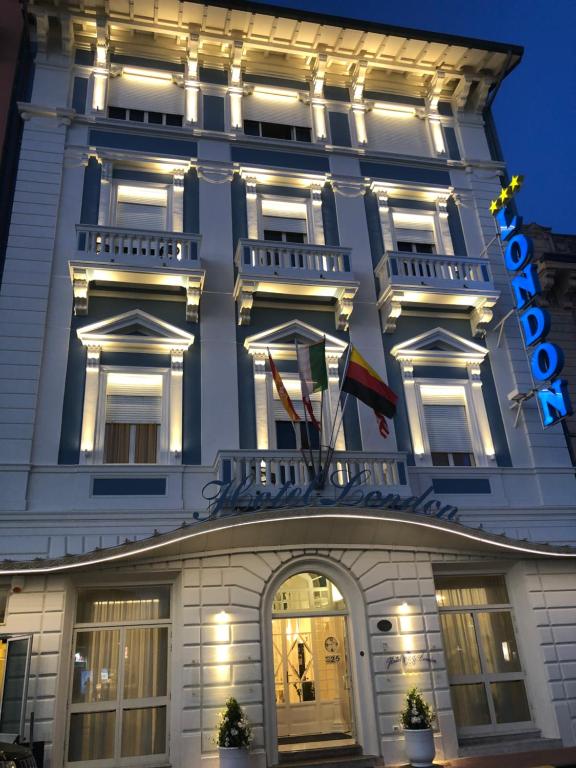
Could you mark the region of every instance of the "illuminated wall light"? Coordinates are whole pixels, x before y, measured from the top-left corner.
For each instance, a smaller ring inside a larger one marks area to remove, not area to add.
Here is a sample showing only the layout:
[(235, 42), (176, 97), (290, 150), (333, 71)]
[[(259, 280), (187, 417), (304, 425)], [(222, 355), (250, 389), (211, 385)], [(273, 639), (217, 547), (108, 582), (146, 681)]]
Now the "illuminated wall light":
[(440, 122), (436, 120), (430, 120), (430, 122), (433, 140), (436, 152), (439, 154), (445, 154), (446, 150), (442, 128)]
[(185, 118), (187, 123), (194, 124), (198, 122), (198, 101), (199, 85), (194, 81), (187, 81), (185, 84)]
[(353, 113), (355, 121), (356, 133), (359, 144), (366, 144), (368, 140), (366, 129), (365, 120), (365, 114), (364, 109), (358, 109), (353, 106)]
[(172, 81), (172, 73), (146, 69), (145, 68), (125, 67), (123, 69), (123, 76), (126, 76), (130, 78), (135, 78), (147, 80), (153, 80)]
[(415, 108), (406, 105), (390, 103), (377, 102), (373, 105), (375, 110), (393, 117), (402, 118), (410, 118), (415, 117), (416, 113)]
[(327, 138), (325, 111), (324, 103), (312, 102), (316, 137), (322, 140)]
[(96, 50), (96, 65), (100, 67), (105, 67), (107, 64), (107, 55), (108, 51), (106, 45), (97, 45)]
[(241, 128), (243, 124), (242, 113), (242, 101), (243, 95), (241, 89), (229, 89), (230, 103), (231, 127), (236, 129)]
[(93, 74), (93, 82), (92, 109), (95, 111), (104, 111), (106, 104), (106, 96), (108, 76), (107, 70), (95, 70)]
[(234, 84), (238, 84), (240, 83), (241, 75), (241, 67), (238, 65), (233, 65), (231, 68), (231, 82)]
[(286, 99), (295, 101), (299, 101), (299, 94), (296, 92), (292, 92), (279, 89), (257, 86), (255, 86), (253, 92), (254, 95), (259, 97), (275, 99)]

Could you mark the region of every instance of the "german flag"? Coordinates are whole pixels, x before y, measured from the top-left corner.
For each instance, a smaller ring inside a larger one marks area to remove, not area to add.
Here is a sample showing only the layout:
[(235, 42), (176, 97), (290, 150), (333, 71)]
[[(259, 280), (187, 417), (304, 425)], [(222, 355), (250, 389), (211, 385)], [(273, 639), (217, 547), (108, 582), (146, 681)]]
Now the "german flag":
[(398, 397), (374, 370), (363, 358), (355, 348), (351, 345), (349, 360), (342, 385), (342, 390), (356, 397), (375, 411), (377, 415), (381, 415), (391, 418), (395, 415)]

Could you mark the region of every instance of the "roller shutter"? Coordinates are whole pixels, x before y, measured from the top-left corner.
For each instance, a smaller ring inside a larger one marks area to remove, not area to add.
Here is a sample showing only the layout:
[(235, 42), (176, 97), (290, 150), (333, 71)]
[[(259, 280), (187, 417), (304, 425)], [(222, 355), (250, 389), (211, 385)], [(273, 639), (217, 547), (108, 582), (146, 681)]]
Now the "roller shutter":
[(393, 212), (393, 218), (396, 240), (405, 242), (435, 244), (435, 238), (434, 217), (431, 215), (416, 215)]
[(161, 423), (162, 411), (162, 375), (151, 375), (109, 374), (107, 379), (106, 396), (106, 423), (116, 423), (133, 424), (144, 423), (148, 424)]
[(375, 109), (366, 114), (366, 127), (368, 139), (368, 146), (372, 149), (394, 153), (430, 157), (431, 153), (426, 133), (425, 122), (415, 117), (394, 117)]
[(440, 396), (424, 389), (422, 393), (425, 421), (431, 452), (454, 452), (473, 453), (473, 449), (467, 412), (464, 392), (455, 387), (454, 394)]
[(167, 215), (167, 190), (153, 187), (139, 187), (123, 185), (119, 185), (117, 195), (116, 218), (116, 226), (128, 228), (139, 228), (143, 230), (149, 230), (162, 231), (166, 229)]
[(108, 105), (116, 107), (168, 114), (184, 114), (184, 90), (168, 80), (162, 80), (151, 78), (138, 79), (127, 75), (110, 79)]
[(280, 96), (276, 97), (264, 94), (254, 93), (243, 98), (242, 105), (244, 119), (249, 120), (304, 127), (311, 127), (311, 121), (310, 106), (302, 103), (296, 97), (290, 98)]

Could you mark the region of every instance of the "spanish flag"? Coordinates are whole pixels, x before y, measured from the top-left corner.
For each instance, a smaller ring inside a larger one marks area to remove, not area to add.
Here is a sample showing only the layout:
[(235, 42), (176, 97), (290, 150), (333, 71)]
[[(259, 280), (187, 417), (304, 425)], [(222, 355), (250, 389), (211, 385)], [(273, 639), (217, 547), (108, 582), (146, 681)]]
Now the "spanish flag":
[[(344, 375), (342, 390), (356, 397), (375, 411), (377, 417), (384, 416), (391, 418), (395, 415), (398, 397), (374, 370), (363, 358), (352, 345), (348, 365)], [(380, 422), (380, 431), (384, 431)]]
[(294, 423), (302, 420), (295, 410), (290, 397), (283, 383), (282, 379), (269, 351), (268, 349), (268, 355), (270, 368), (278, 395), (290, 419)]

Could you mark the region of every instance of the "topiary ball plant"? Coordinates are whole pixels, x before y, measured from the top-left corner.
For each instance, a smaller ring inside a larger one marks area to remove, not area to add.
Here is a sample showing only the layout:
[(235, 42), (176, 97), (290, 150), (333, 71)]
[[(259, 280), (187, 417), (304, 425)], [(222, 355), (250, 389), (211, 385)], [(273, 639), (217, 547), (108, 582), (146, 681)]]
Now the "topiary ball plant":
[(417, 688), (412, 688), (407, 695), (405, 707), (401, 714), (401, 718), (404, 729), (413, 730), (421, 730), (430, 728), (435, 717), (430, 706), (425, 701)]
[(219, 722), (217, 736), (218, 747), (248, 749), (252, 738), (251, 728), (243, 710), (235, 698), (231, 698), (226, 701), (225, 710), (219, 713)]

